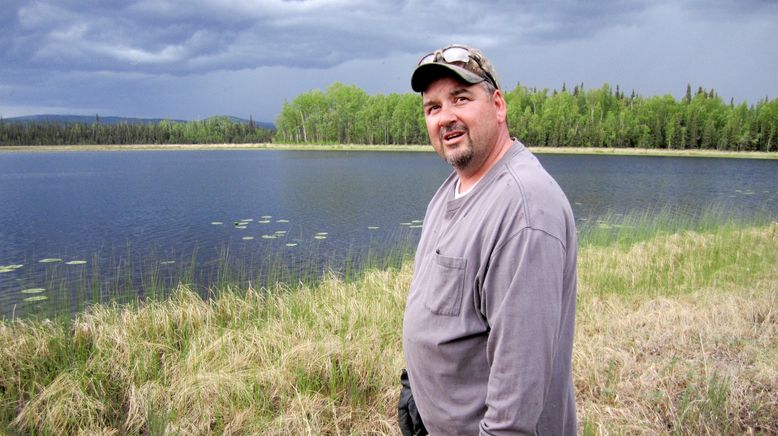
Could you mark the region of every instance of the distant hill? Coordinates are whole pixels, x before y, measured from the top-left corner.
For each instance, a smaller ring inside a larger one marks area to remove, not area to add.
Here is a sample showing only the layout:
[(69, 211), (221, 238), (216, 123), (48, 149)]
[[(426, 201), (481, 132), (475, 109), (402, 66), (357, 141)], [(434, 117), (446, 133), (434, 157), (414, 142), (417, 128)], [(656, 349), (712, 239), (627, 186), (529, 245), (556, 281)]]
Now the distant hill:
[[(47, 123), (70, 124), (82, 123), (83, 124), (93, 124), (96, 120), (96, 116), (76, 115), (41, 114), (37, 115), (3, 118), (1, 121), (11, 123)], [(165, 119), (155, 118), (135, 118), (131, 117), (99, 116), (99, 122), (106, 125), (127, 124), (157, 124)], [(215, 116), (207, 118), (225, 118), (234, 123), (248, 124), (249, 120), (231, 116)], [(275, 129), (274, 124), (269, 122), (253, 121), (256, 127), (271, 129)], [(168, 119), (167, 121), (179, 123), (184, 123), (188, 121), (184, 120)]]
[[(234, 123), (248, 124), (249, 120), (232, 116), (213, 116), (206, 119), (207, 120), (215, 118), (224, 118)], [(267, 122), (254, 120), (255, 127), (262, 128), (271, 129), (275, 129), (274, 123)]]
[[(35, 115), (7, 118), (3, 118), (3, 122), (16, 123), (37, 123), (41, 122), (46, 123), (73, 124), (77, 123), (88, 124), (96, 122), (96, 116), (76, 115), (66, 115), (42, 114), (40, 115)], [(157, 124), (164, 119), (155, 119), (135, 118), (129, 117), (99, 116), (99, 122), (103, 124), (111, 125), (124, 123), (129, 124)], [(174, 122), (186, 122), (183, 120), (168, 120)]]

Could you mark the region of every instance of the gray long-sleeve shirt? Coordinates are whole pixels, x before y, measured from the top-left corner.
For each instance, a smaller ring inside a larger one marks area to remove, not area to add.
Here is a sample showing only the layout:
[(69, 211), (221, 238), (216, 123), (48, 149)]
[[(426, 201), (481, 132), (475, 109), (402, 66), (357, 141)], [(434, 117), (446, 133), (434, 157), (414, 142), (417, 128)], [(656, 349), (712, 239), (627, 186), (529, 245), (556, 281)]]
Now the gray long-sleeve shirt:
[(415, 258), (414, 273), (403, 323), (403, 347), (414, 398), (425, 425), (432, 435), (448, 434), (576, 434), (576, 424), (571, 362), (575, 315), (577, 242), (574, 219), (569, 203), (559, 186), (525, 147), (516, 140), (511, 148), (466, 196), (454, 199), (456, 174), (452, 174), (442, 185), (429, 204)]

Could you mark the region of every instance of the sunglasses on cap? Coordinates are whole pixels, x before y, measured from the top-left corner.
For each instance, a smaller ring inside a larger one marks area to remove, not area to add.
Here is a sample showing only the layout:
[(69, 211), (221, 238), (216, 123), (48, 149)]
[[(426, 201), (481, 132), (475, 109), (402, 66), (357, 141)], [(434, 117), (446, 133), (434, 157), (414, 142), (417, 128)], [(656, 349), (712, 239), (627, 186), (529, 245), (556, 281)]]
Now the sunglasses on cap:
[(471, 71), (481, 76), (491, 84), (497, 88), (499, 88), (491, 74), (486, 70), (477, 56), (473, 56), (468, 48), (454, 45), (441, 50), (437, 50), (426, 55), (421, 58), (417, 65), (418, 66), (425, 64), (443, 62), (449, 64), (456, 62), (461, 62), (466, 65), (472, 60), (477, 64), (479, 71)]

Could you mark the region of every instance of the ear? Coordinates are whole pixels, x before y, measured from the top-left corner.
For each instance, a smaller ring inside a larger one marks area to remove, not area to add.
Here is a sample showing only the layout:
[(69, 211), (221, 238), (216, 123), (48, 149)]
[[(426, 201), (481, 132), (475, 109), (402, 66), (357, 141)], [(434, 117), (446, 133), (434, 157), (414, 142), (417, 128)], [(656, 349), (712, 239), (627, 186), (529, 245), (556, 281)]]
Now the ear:
[(500, 89), (496, 89), (494, 93), (492, 100), (496, 112), (497, 118), (499, 122), (505, 123), (507, 119), (507, 104), (503, 95)]

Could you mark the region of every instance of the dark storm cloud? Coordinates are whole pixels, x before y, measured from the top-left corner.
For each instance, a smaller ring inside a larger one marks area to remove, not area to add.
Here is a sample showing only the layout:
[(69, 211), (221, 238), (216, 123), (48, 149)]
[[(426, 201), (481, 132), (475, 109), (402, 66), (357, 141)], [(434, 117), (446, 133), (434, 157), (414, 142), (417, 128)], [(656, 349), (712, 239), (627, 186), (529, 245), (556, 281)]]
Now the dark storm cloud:
[(64, 70), (87, 70), (138, 71), (179, 74), (223, 69), (227, 70), (279, 65), (303, 67), (329, 67), (349, 59), (381, 55), (374, 49), (395, 30), (393, 6), (345, 1), (290, 2), (278, 1), (253, 2), (243, 1), (191, 1), (162, 0), (131, 2), (77, 2), (45, 0), (27, 4), (15, 3), (15, 13), (8, 15), (8, 48), (3, 55), (3, 62), (17, 68), (40, 68)]
[(379, 58), (389, 52), (417, 52), (450, 40), (466, 40), (488, 46), (516, 38), (535, 41), (576, 38), (586, 36), (604, 27), (622, 23), (644, 6), (639, 2), (570, 2), (409, 1), (397, 3), (356, 0), (294, 1), (141, 0), (136, 2), (104, 1), (41, 0), (33, 3), (11, 2), (10, 14), (4, 14), (5, 39), (3, 61), (14, 68), (99, 71), (105, 70), (181, 74), (282, 65), (309, 68), (327, 68), (348, 60)]
[[(119, 71), (184, 74), (282, 65), (307, 68), (327, 68), (349, 60), (379, 58), (390, 52), (416, 53), (452, 40), (466, 41), (489, 48), (508, 41), (537, 44), (585, 38), (611, 27), (632, 25), (643, 11), (657, 3), (639, 0), (631, 1), (507, 1), (430, 1), (380, 2), (365, 0), (254, 1), (244, 0), (167, 0), (107, 1), (42, 0), (33, 2), (11, 1), (0, 21), (6, 31), (2, 32), (2, 61), (12, 69), (40, 68), (50, 70)], [(705, 2), (690, 0), (685, 4), (692, 10), (709, 15), (750, 15), (777, 6), (774, 1), (758, 0)]]

